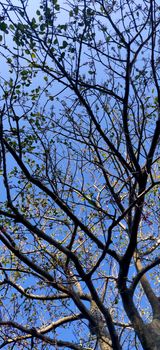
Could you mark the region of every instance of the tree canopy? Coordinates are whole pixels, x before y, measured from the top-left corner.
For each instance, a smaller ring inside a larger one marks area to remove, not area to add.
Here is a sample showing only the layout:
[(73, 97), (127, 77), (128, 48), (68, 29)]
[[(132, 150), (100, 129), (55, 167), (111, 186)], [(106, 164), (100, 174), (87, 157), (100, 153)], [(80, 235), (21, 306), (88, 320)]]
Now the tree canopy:
[(45, 0), (33, 2), (26, 0), (0, 0), (0, 51), (1, 57), (0, 92), (0, 183), (1, 187), (0, 208), (0, 248), (1, 252), (0, 271), (0, 348), (15, 349), (58, 349), (91, 350), (97, 347), (102, 350), (160, 349), (160, 303), (158, 270), (160, 262), (158, 251), (160, 243), (158, 236), (158, 188), (160, 181), (158, 170), (158, 144), (160, 125), (160, 6), (155, 0), (133, 1), (78, 0), (70, 1)]

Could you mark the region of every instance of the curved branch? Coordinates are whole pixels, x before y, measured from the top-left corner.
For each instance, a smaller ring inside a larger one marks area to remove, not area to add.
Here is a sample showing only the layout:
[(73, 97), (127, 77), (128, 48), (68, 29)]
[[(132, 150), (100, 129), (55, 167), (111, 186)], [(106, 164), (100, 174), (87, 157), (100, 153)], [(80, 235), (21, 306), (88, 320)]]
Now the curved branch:
[(40, 330), (36, 330), (35, 328), (28, 328), (21, 325), (15, 322), (9, 321), (0, 321), (0, 326), (12, 327), (26, 334), (25, 336), (19, 336), (12, 338), (9, 339), (5, 341), (0, 345), (0, 349), (1, 349), (6, 345), (14, 342), (15, 343), (19, 341), (20, 340), (26, 340), (24, 339), (35, 337), (49, 344), (61, 347), (67, 347), (74, 350), (93, 350), (90, 348), (83, 348), (83, 347), (78, 345), (71, 342), (63, 341), (55, 339), (53, 339), (47, 336), (42, 334)]
[(160, 264), (160, 258), (156, 258), (153, 262), (141, 269), (134, 279), (132, 284), (130, 288), (130, 289), (133, 295), (135, 288), (136, 290), (136, 287), (139, 282), (144, 275), (144, 274), (150, 270), (154, 267)]
[[(64, 293), (62, 294), (54, 295), (56, 294), (48, 295), (39, 295), (30, 293), (25, 289), (21, 286), (8, 279), (5, 279), (2, 283), (6, 283), (8, 284), (17, 290), (22, 295), (29, 299), (40, 300), (58, 300), (67, 299), (71, 297), (69, 295)], [(81, 294), (80, 297), (80, 299), (85, 300), (90, 300), (90, 297), (86, 294)]]

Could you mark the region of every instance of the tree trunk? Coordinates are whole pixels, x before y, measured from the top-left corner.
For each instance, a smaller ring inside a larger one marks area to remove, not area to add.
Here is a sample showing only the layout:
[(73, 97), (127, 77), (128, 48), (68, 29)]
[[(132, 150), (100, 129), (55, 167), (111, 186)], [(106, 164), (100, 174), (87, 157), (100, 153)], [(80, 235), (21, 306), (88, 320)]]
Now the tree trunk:
[(145, 350), (160, 350), (160, 320), (158, 319), (153, 319), (153, 320), (150, 324), (146, 325), (145, 335), (146, 339), (147, 347), (146, 346)]
[(105, 336), (101, 336), (100, 338), (99, 336), (98, 343), (100, 350), (113, 350), (112, 346), (112, 342), (111, 342), (110, 338), (109, 338)]
[(107, 328), (106, 323), (102, 314), (98, 308), (95, 302), (92, 299), (90, 310), (91, 314), (94, 318), (96, 325), (97, 326), (92, 326), (90, 323), (90, 328), (91, 334), (95, 334), (97, 337), (100, 350), (111, 350), (113, 349), (112, 344), (109, 333)]
[[(129, 318), (140, 341), (144, 350), (160, 350), (160, 316), (158, 310), (156, 314), (155, 318), (153, 315), (153, 319), (151, 323), (147, 324), (144, 323), (139, 314), (137, 309), (136, 308), (132, 299), (132, 296), (127, 291), (123, 291), (125, 292), (121, 293), (124, 308), (128, 317)], [(157, 297), (157, 311), (159, 306), (159, 302)]]

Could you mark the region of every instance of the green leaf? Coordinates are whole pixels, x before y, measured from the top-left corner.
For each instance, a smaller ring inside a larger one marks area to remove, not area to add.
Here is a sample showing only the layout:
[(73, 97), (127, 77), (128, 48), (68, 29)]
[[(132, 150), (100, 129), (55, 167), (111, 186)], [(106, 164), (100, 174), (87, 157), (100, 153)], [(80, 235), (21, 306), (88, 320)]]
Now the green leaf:
[(79, 10), (78, 6), (75, 6), (74, 11), (75, 15), (78, 15)]
[(55, 10), (58, 11), (60, 10), (60, 5), (58, 4), (55, 5)]
[(7, 63), (11, 64), (12, 63), (12, 59), (11, 58), (7, 58)]
[(31, 57), (32, 59), (36, 58), (36, 57), (35, 53), (31, 53)]
[(0, 30), (6, 32), (8, 31), (6, 31), (7, 27), (7, 24), (5, 22), (1, 22), (0, 25)]
[(10, 24), (9, 28), (12, 30), (16, 29), (15, 28), (13, 24)]
[(27, 70), (23, 70), (21, 73), (21, 75), (27, 75), (28, 73), (28, 71)]
[(40, 30), (43, 32), (45, 30), (46, 26), (44, 23), (40, 25)]
[(62, 47), (65, 48), (69, 45), (68, 44), (66, 41), (63, 41)]

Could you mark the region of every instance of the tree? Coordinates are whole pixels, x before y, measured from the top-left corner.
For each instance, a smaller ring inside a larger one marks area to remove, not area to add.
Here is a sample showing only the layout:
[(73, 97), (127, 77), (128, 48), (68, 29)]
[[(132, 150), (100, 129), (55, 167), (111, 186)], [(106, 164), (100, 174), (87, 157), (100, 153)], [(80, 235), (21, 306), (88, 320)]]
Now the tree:
[(1, 315), (0, 326), (1, 348), (14, 349), (36, 349), (67, 348), (76, 350), (93, 349), (97, 346), (102, 350), (113, 349), (135, 349), (160, 350), (160, 313), (158, 289), (158, 266), (160, 262), (158, 255), (158, 186), (160, 182), (158, 171), (158, 143), (160, 120), (160, 58), (160, 19), (158, 1), (123, 1), (86, 0), (59, 2), (55, 0), (44, 0), (37, 4), (37, 11), (33, 14), (32, 4), (25, 0), (13, 1), (0, 1), (1, 9), (0, 34), (2, 63), (5, 69), (1, 74), (1, 122), (0, 126), (1, 162), (0, 238), (1, 242)]

